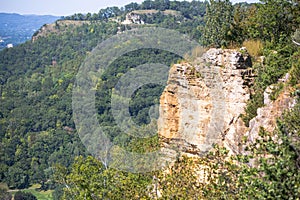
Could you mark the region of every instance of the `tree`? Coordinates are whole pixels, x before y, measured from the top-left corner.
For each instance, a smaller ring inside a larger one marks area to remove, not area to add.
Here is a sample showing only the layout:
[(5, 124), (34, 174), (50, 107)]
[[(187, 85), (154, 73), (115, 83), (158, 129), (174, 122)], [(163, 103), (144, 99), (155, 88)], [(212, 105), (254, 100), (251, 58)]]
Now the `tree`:
[(291, 35), (295, 28), (298, 24), (298, 20), (299, 6), (294, 5), (293, 1), (289, 0), (261, 0), (261, 3), (256, 5), (257, 8), (256, 13), (250, 20), (252, 25), (249, 29), (249, 33), (251, 37), (256, 38), (258, 37), (264, 41), (268, 41), (273, 43), (277, 43), (282, 37), (286, 37)]
[[(8, 171), (8, 176), (7, 174), (6, 180), (9, 186), (10, 187), (12, 188), (23, 189), (28, 187), (30, 183), (29, 184), (29, 179), (28, 172), (22, 169), (20, 166), (15, 165), (11, 167), (10, 167)], [(21, 163), (18, 163), (18, 165), (21, 165)]]
[(198, 178), (194, 170), (197, 169), (198, 162), (196, 162), (200, 160), (190, 158), (183, 156), (176, 161), (172, 166), (168, 168), (164, 171), (162, 171), (155, 175), (152, 183), (152, 187), (149, 195), (155, 199), (157, 198), (168, 199), (203, 199), (203, 194), (201, 190), (202, 185), (198, 182)]
[(92, 14), (91, 13), (87, 13), (85, 17), (85, 20), (91, 20), (92, 16)]
[(141, 7), (143, 9), (147, 9), (145, 10), (150, 9), (154, 9), (154, 2), (151, 0), (146, 0), (142, 2)]
[(65, 184), (63, 199), (79, 199), (77, 200), (86, 199), (140, 199), (146, 196), (147, 187), (150, 183), (151, 178), (147, 175), (139, 174), (134, 174), (120, 171), (110, 168), (106, 169), (101, 162), (90, 156), (86, 158), (78, 157), (75, 162), (70, 173), (71, 174), (66, 175), (65, 170), (61, 168), (57, 168), (57, 179), (58, 179)]
[(132, 1), (132, 3), (125, 5), (125, 11), (128, 12), (132, 11), (137, 10), (139, 6), (138, 3), (133, 3)]
[(205, 18), (205, 26), (203, 30), (203, 34), (201, 40), (203, 45), (208, 46), (214, 46), (218, 47), (225, 46), (229, 45), (229, 44), (232, 39), (232, 34), (233, 12), (233, 7), (230, 1), (228, 0), (210, 0), (210, 2), (207, 6), (207, 8)]

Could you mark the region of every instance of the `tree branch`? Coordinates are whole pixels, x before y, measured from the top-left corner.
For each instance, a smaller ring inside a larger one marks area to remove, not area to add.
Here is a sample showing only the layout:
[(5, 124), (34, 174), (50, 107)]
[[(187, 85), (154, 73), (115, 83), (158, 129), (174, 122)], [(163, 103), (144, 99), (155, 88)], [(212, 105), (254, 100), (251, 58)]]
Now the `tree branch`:
[(292, 40), (292, 42), (299, 46), (300, 46), (300, 43), (296, 42), (297, 41)]

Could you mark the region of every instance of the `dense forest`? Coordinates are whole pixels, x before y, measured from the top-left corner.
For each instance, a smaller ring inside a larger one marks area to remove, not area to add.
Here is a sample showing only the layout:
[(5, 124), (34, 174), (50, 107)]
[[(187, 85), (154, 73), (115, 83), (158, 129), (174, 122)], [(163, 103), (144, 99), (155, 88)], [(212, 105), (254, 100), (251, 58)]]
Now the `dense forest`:
[[(108, 167), (90, 155), (81, 142), (76, 130), (72, 113), (72, 92), (77, 72), (85, 59), (99, 43), (122, 31), (141, 27), (154, 26), (173, 29), (185, 34), (207, 47), (235, 48), (246, 47), (254, 62), (253, 67), (257, 75), (252, 89), (251, 98), (247, 104), (246, 113), (242, 118), (247, 125), (256, 114), (257, 108), (263, 107), (263, 92), (270, 84), (277, 84), (277, 80), (289, 72), (291, 78), (284, 86), (280, 85), (273, 95), (274, 100), (284, 87), (294, 88), (294, 97), (298, 100), (300, 93), (300, 1), (278, 0), (266, 0), (253, 4), (242, 3), (233, 5), (229, 0), (191, 1), (145, 0), (142, 4), (132, 3), (121, 8), (113, 7), (102, 9), (98, 13), (74, 14), (58, 21), (71, 20), (89, 22), (76, 25), (63, 26), (56, 22), (55, 31), (33, 41), (29, 41), (17, 47), (0, 51), (0, 183), (8, 186), (0, 190), (0, 199), (11, 199), (8, 189), (24, 189), (36, 184), (40, 184), (39, 190), (53, 190), (53, 199), (238, 199), (297, 199), (300, 195), (300, 104), (299, 100), (293, 109), (288, 111), (279, 119), (276, 130), (272, 133), (261, 130), (260, 139), (251, 144), (245, 143), (248, 154), (229, 157), (226, 149), (216, 146), (212, 152), (200, 158), (194, 159), (185, 157), (179, 158), (169, 170), (170, 174), (159, 171), (140, 174), (120, 171)], [(147, 63), (162, 63), (169, 66), (185, 58), (172, 53), (156, 49), (142, 49), (125, 54), (114, 61), (98, 80), (101, 84), (96, 88), (95, 105), (99, 123), (113, 142), (130, 151), (139, 153), (156, 150), (159, 146), (159, 138), (155, 136), (145, 139), (135, 138), (122, 132), (115, 123), (111, 110), (111, 96), (116, 83), (122, 74), (140, 65)], [(137, 124), (141, 125), (141, 129), (132, 131), (147, 132), (151, 121), (148, 115), (150, 107), (157, 102), (164, 88), (153, 84), (147, 84), (134, 93), (130, 105), (130, 113)], [(159, 10), (155, 14), (140, 15), (146, 23), (142, 25), (125, 25), (113, 19), (125, 20), (127, 13), (137, 10)], [(192, 171), (203, 165), (210, 166), (207, 184), (199, 183)], [(178, 11), (180, 15), (168, 15), (161, 13), (167, 10)], [(256, 167), (252, 167), (249, 163), (255, 157)], [(265, 59), (262, 63), (259, 59), (262, 55)]]

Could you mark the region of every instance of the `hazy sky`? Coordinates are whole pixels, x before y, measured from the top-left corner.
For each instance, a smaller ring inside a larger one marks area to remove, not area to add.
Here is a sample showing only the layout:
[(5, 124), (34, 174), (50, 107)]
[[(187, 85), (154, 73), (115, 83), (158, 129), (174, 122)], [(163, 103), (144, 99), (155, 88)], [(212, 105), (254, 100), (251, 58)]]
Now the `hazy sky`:
[[(97, 13), (101, 8), (105, 8), (109, 6), (119, 6), (117, 7), (123, 6), (132, 2), (136, 2), (140, 3), (144, 0), (0, 0), (0, 12), (14, 13), (25, 14), (49, 14), (53, 15), (62, 16), (70, 15), (76, 13), (86, 13), (90, 12), (93, 13)], [(233, 2), (243, 2), (246, 0), (233, 0)], [(257, 0), (250, 0), (249, 3)]]

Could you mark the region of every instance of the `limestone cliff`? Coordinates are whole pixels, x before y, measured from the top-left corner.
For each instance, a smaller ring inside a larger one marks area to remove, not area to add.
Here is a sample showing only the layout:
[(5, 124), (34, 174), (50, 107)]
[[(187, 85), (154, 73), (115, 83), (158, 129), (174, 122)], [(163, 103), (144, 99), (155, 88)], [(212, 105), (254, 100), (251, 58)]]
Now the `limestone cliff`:
[(187, 63), (177, 64), (171, 68), (167, 85), (160, 99), (160, 116), (158, 122), (158, 131), (165, 148), (174, 149), (189, 155), (199, 155), (210, 150), (213, 144), (219, 144), (225, 146), (233, 154), (237, 153), (242, 151), (241, 140), (243, 136), (257, 137), (260, 126), (266, 127), (267, 131), (274, 129), (276, 117), (283, 112), (283, 110), (291, 106), (292, 99), (287, 93), (283, 94), (281, 100), (277, 103), (266, 100), (266, 106), (258, 110), (258, 116), (250, 122), (250, 128), (246, 127), (240, 116), (243, 114), (246, 104), (250, 97), (250, 90), (249, 86), (253, 83), (254, 74), (252, 72), (250, 57), (245, 53), (234, 50), (210, 49), (192, 65)]

